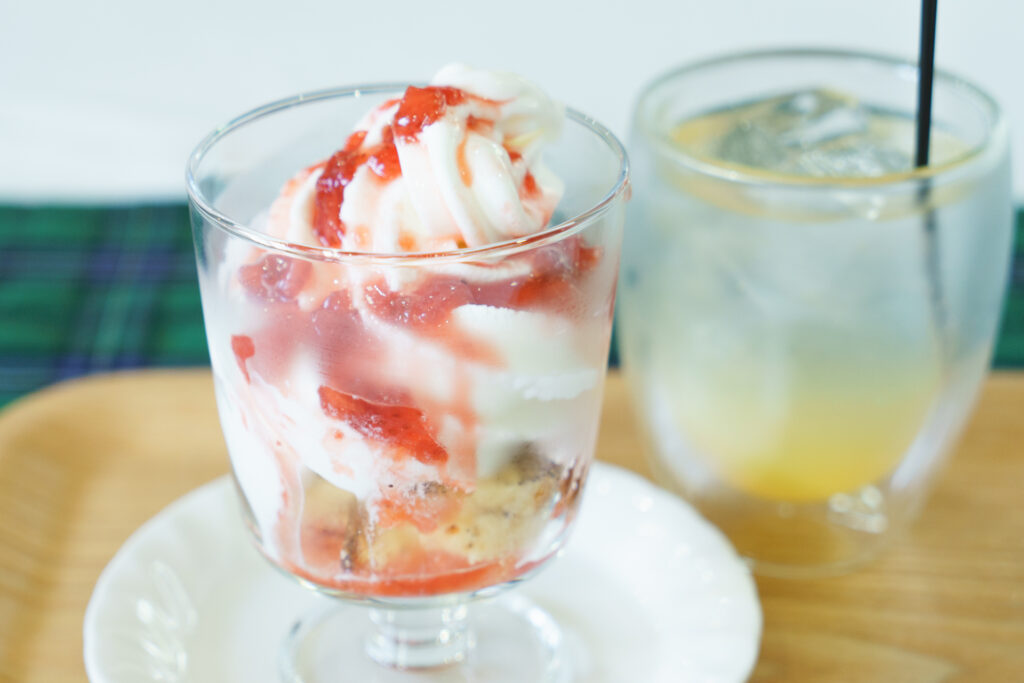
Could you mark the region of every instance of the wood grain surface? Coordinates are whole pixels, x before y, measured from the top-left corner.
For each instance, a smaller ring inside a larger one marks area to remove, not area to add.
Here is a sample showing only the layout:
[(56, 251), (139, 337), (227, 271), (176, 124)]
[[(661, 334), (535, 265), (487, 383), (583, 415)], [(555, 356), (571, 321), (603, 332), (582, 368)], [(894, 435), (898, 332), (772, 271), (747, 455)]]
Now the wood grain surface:
[[(1024, 483), (1024, 373), (998, 373), (988, 380), (971, 425), (909, 537), (874, 563), (850, 576), (818, 580), (757, 580), (766, 620), (761, 653), (752, 681), (1024, 681), (1024, 514), (1020, 502)], [(227, 470), (227, 459), (217, 420), (208, 370), (136, 372), (92, 377), (56, 386), (21, 400), (0, 413), (0, 681), (23, 683), (84, 681), (81, 628), (85, 608), (98, 574), (131, 532), (173, 500)], [(613, 375), (608, 382), (598, 457), (648, 476), (621, 377)]]

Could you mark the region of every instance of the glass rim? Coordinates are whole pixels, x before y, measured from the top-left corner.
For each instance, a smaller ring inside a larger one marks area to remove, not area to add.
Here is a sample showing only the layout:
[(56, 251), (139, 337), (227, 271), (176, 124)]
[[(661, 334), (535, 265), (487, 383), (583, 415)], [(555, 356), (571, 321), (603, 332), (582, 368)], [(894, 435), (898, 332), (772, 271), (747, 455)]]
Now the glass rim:
[(553, 242), (575, 234), (609, 211), (617, 199), (628, 195), (630, 183), (630, 167), (625, 147), (609, 129), (591, 117), (573, 108), (565, 107), (565, 118), (582, 126), (599, 138), (618, 160), (618, 173), (610, 188), (599, 201), (584, 211), (532, 234), (480, 246), (428, 252), (387, 252), (353, 251), (291, 242), (254, 229), (216, 209), (201, 190), (197, 178), (199, 167), (209, 151), (224, 137), (248, 124), (281, 111), (305, 104), (327, 100), (399, 92), (416, 83), (389, 82), (349, 86), (306, 92), (280, 99), (248, 111), (215, 128), (200, 141), (190, 154), (186, 168), (186, 187), (190, 204), (210, 222), (226, 232), (261, 247), (312, 260), (336, 262), (369, 261), (392, 265), (413, 263), (461, 261), (502, 256)]
[(780, 174), (770, 175), (748, 166), (703, 158), (684, 151), (674, 144), (667, 132), (650, 123), (650, 101), (656, 91), (672, 83), (706, 70), (722, 66), (752, 62), (759, 59), (778, 58), (802, 60), (816, 58), (870, 63), (879, 66), (918, 71), (917, 61), (893, 55), (849, 49), (809, 47), (775, 49), (771, 48), (727, 53), (689, 63), (660, 74), (642, 88), (637, 98), (633, 118), (634, 127), (645, 137), (657, 155), (705, 176), (732, 183), (759, 187), (793, 189), (830, 188), (848, 190), (871, 189), (910, 183), (916, 186), (922, 181), (947, 175), (975, 164), (1001, 140), (1007, 139), (1004, 113), (994, 98), (970, 80), (943, 69), (934, 69), (934, 80), (950, 85), (982, 105), (991, 122), (982, 140), (964, 152), (945, 162), (877, 176), (822, 177)]

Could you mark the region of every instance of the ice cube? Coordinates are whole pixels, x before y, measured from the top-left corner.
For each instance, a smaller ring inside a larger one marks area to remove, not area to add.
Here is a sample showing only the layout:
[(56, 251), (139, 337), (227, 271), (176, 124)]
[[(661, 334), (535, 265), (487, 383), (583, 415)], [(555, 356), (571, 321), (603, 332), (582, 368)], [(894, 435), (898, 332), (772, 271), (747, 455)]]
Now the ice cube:
[(733, 119), (732, 125), (710, 149), (711, 155), (723, 161), (791, 175), (818, 177), (872, 177), (911, 169), (911, 162), (906, 133), (909, 122), (845, 96), (824, 90), (808, 90), (747, 103), (723, 112)]

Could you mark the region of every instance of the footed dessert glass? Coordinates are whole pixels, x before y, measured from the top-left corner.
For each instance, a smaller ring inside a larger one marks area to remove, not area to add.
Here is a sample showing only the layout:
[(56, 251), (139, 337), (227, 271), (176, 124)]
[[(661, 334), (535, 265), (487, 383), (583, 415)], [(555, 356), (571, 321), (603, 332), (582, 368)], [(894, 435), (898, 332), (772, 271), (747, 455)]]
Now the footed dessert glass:
[(364, 113), (401, 93), (405, 86), (375, 85), (311, 93), (275, 103), (241, 116), (209, 135), (191, 155), (187, 178), (203, 307), (220, 418), (247, 524), (260, 552), (281, 572), (337, 601), (282, 628), (281, 676), (286, 681), (355, 680), (565, 680), (571, 673), (554, 620), (524, 599), (500, 593), (544, 565), (562, 546), (572, 525), (594, 450), (608, 349), (628, 178), (625, 150), (606, 129), (578, 112), (567, 111), (562, 136), (545, 151), (545, 161), (567, 187), (548, 229), (512, 241), (439, 253), (362, 253), (289, 242), (265, 232), (268, 207), (296, 171), (329, 157)]

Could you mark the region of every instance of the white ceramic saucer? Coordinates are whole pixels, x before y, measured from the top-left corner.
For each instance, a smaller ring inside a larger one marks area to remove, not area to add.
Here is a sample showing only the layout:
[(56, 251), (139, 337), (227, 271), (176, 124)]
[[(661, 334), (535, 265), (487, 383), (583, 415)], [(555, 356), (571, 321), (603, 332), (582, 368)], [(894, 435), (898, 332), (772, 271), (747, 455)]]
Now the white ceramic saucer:
[[(592, 469), (575, 531), (562, 555), (538, 576), (515, 589), (545, 609), (559, 622), (576, 663), (574, 680), (589, 683), (676, 683), (680, 681), (729, 682), (746, 680), (757, 657), (761, 629), (761, 613), (752, 576), (721, 534), (682, 502), (630, 472), (598, 463)], [(279, 574), (253, 549), (242, 523), (231, 482), (226, 476), (189, 493), (142, 526), (122, 547), (99, 578), (84, 618), (84, 651), (87, 674), (93, 683), (137, 683), (141, 681), (216, 683), (276, 681), (278, 648), (294, 619), (326, 601)]]

